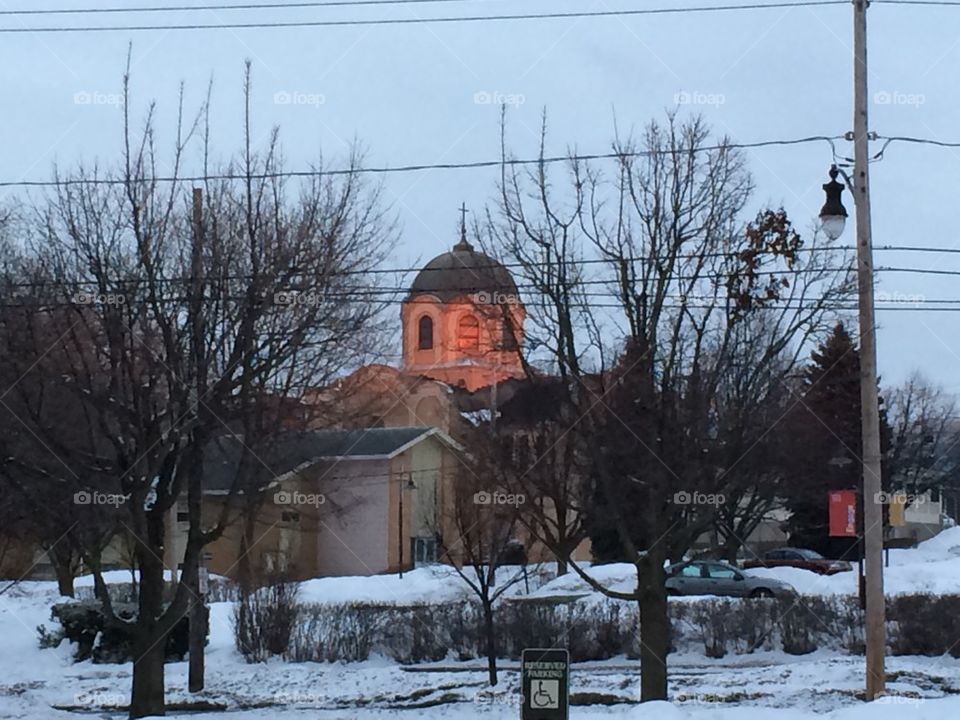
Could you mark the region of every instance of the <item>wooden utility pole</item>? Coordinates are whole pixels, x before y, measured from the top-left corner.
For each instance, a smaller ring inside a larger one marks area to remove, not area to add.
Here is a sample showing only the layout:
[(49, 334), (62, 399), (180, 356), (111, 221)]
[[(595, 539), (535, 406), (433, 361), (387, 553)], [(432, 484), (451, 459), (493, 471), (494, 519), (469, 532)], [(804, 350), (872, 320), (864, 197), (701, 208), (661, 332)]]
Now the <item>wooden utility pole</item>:
[(405, 472), (401, 470), (398, 476), (399, 492), (398, 523), (398, 551), (399, 555), (398, 574), (400, 579), (403, 579), (404, 552), (404, 520), (403, 497), (405, 487), (404, 478)]
[(863, 520), (866, 573), (865, 587), (866, 593), (865, 633), (866, 649), (866, 700), (872, 700), (885, 693), (885, 606), (882, 559), (883, 547), (883, 517), (881, 501), (881, 450), (874, 301), (874, 269), (872, 255), (869, 166), (867, 43), (866, 15), (870, 0), (854, 0), (854, 186), (852, 190), (855, 198), (858, 268), (862, 445), (863, 449)]
[[(184, 568), (183, 577), (188, 579), (193, 595), (190, 602), (188, 649), (189, 660), (188, 669), (188, 688), (190, 692), (203, 691), (205, 670), (204, 656), (206, 633), (206, 618), (204, 596), (206, 592), (205, 578), (201, 578), (203, 564), (201, 560), (202, 548), (197, 554), (193, 568)], [(202, 302), (201, 266), (203, 195), (202, 188), (193, 188), (193, 211), (194, 239), (191, 256), (191, 302)], [(200, 532), (202, 506), (200, 489), (191, 484), (188, 490), (188, 505), (190, 525), (189, 532), (192, 536)]]

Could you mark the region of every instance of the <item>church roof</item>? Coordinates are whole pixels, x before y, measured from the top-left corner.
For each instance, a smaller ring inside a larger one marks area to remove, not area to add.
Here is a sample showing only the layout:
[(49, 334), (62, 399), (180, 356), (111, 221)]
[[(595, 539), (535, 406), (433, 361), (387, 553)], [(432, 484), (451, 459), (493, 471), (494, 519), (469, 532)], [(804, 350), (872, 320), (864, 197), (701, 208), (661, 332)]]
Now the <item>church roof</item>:
[(508, 295), (519, 300), (517, 287), (510, 272), (501, 263), (485, 254), (475, 249), (463, 238), (451, 251), (434, 258), (418, 273), (411, 286), (410, 297), (425, 294), (433, 295), (445, 303), (459, 296), (486, 293)]

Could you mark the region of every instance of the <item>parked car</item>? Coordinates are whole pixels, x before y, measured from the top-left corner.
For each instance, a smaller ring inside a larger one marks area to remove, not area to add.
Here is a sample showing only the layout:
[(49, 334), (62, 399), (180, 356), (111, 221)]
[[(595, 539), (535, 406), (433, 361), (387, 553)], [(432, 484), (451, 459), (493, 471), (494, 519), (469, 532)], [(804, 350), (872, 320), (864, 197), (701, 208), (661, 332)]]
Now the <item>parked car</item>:
[(767, 597), (788, 597), (796, 594), (794, 588), (787, 583), (771, 578), (751, 576), (726, 563), (717, 561), (692, 561), (671, 565), (666, 568), (667, 576), (666, 585), (669, 595), (713, 595), (754, 598)]
[(761, 559), (754, 559), (745, 561), (742, 566), (745, 569), (764, 567), (794, 567), (818, 573), (824, 575), (829, 575), (852, 570), (850, 562), (828, 559), (813, 550), (793, 548), (781, 548), (767, 551)]

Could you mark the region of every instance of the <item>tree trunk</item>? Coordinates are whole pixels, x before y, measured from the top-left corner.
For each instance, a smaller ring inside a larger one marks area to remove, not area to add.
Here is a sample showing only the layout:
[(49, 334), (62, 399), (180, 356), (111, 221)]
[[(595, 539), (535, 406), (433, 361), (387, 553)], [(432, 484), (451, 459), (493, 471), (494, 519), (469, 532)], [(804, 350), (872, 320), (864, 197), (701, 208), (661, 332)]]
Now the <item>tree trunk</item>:
[(242, 531), (240, 539), (239, 554), (237, 565), (237, 575), (238, 587), (242, 593), (248, 594), (253, 590), (255, 583), (252, 564), (250, 558), (250, 550), (255, 543), (255, 517), (258, 509), (250, 506), (249, 501), (245, 501), (242, 517)]
[(61, 596), (70, 597), (75, 597), (73, 568), (68, 564), (64, 564), (54, 559), (54, 554), (50, 555), (58, 586), (58, 590)]
[(667, 700), (667, 659), (670, 641), (670, 625), (664, 573), (659, 553), (657, 557), (650, 557), (643, 567), (638, 600), (640, 616), (641, 701)]
[(733, 537), (726, 539), (723, 544), (721, 554), (724, 560), (731, 564), (736, 565), (737, 555), (741, 545), (740, 541)]
[(146, 632), (141, 629), (137, 633), (134, 646), (133, 687), (129, 715), (131, 719), (152, 716), (161, 716), (165, 714), (164, 679), (164, 669), (166, 638), (157, 638), (155, 632)]
[(497, 685), (498, 680), (497, 673), (497, 652), (493, 613), (492, 605), (484, 602), (483, 606), (487, 652), (489, 684), (493, 686)]
[(164, 678), (164, 665), (166, 650), (166, 638), (173, 623), (163, 623), (164, 567), (161, 559), (163, 544), (163, 514), (152, 510), (147, 517), (147, 545), (138, 546), (137, 561), (140, 571), (138, 614), (134, 644), (133, 686), (129, 718), (165, 715)]

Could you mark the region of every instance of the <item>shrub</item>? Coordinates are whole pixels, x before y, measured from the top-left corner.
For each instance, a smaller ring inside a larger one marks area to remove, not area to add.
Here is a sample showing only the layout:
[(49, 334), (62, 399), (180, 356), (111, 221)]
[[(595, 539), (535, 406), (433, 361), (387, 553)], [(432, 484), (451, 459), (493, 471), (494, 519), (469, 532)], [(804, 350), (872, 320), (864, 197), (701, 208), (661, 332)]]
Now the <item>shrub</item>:
[(242, 595), (235, 609), (234, 625), (236, 646), (249, 662), (261, 662), (272, 656), (285, 656), (289, 650), (292, 633), (298, 625), (301, 609), (297, 602), (298, 587), (296, 583), (281, 581)]
[[(95, 663), (124, 663), (133, 659), (132, 647), (137, 609), (132, 603), (118, 603), (112, 607), (120, 623), (108, 624), (104, 616), (101, 603), (95, 600), (55, 604), (51, 610), (51, 619), (59, 621), (60, 629), (56, 631), (48, 631), (43, 625), (38, 628), (41, 647), (55, 647), (65, 638), (76, 645), (74, 661), (90, 659)], [(189, 619), (185, 617), (178, 621), (166, 640), (166, 661), (181, 660), (188, 654)]]
[(782, 600), (780, 604), (781, 612), (779, 619), (779, 624), (783, 651), (789, 654), (800, 655), (811, 653), (818, 648), (816, 624), (821, 618), (805, 604), (791, 600)]
[[(244, 617), (248, 625), (243, 646), (238, 633), (238, 648), (253, 661), (277, 654), (294, 661), (349, 662), (366, 660), (375, 652), (405, 664), (440, 660), (450, 655), (467, 661), (483, 654), (482, 614), (477, 603), (470, 601), (408, 606), (373, 604), (306, 605), (282, 611), (290, 632), (271, 646), (263, 639), (271, 595), (263, 594), (256, 612), (248, 609)], [(857, 653), (863, 652), (863, 616), (857, 596), (801, 596), (789, 599), (737, 599), (715, 598), (669, 603), (672, 651), (688, 651), (699, 647), (708, 657), (722, 657), (731, 652), (743, 654), (779, 646), (789, 654), (806, 654), (825, 647)], [(607, 599), (597, 602), (536, 600), (502, 601), (495, 609), (495, 621), (503, 658), (518, 659), (525, 647), (568, 647), (573, 661), (600, 660), (620, 655), (638, 659), (640, 642), (637, 604)], [(903, 596), (891, 599), (888, 614), (890, 643), (895, 654), (960, 655), (960, 645), (951, 649), (949, 638), (960, 636), (960, 596)], [(287, 596), (281, 607), (294, 601)]]
[(960, 657), (960, 644), (955, 641), (960, 635), (960, 595), (941, 595), (920, 594), (894, 597), (888, 608), (888, 619), (890, 623), (890, 645), (894, 655), (914, 655), (937, 656), (949, 654), (953, 657)]
[[(239, 591), (235, 583), (227, 578), (218, 576), (209, 578), (208, 591), (205, 598), (208, 603), (228, 601), (237, 601), (239, 597)], [(136, 585), (131, 582), (122, 582), (107, 584), (107, 591), (113, 603), (136, 603), (138, 598)], [(93, 585), (83, 585), (76, 587), (76, 600), (96, 600), (95, 591)], [(164, 602), (168, 603), (172, 601), (176, 590), (176, 584), (165, 581), (163, 593)]]

